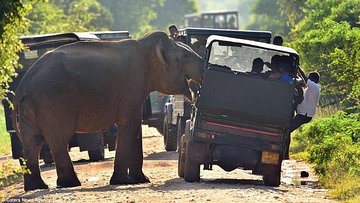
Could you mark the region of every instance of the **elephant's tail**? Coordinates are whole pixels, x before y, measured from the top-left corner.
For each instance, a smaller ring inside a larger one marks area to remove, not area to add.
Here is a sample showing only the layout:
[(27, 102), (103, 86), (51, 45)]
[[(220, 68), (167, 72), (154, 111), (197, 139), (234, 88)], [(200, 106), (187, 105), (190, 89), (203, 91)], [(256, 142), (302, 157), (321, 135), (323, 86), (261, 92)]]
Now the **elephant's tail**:
[(24, 97), (20, 97), (19, 94), (16, 94), (13, 100), (12, 105), (13, 103), (12, 118), (12, 125), (15, 130), (17, 135), (19, 135), (19, 116), (20, 112), (19, 103), (23, 101), (24, 99)]

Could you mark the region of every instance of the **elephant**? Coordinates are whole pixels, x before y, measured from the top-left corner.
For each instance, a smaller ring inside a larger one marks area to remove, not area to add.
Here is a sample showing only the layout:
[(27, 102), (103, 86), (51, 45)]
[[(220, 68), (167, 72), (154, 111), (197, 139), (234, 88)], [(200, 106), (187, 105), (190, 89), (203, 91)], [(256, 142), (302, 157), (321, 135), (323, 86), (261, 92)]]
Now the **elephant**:
[(142, 107), (144, 99), (153, 91), (157, 91), (167, 94), (183, 94), (188, 97), (192, 96), (187, 82), (191, 81), (200, 82), (203, 71), (203, 59), (185, 44), (172, 40), (164, 31), (154, 31), (137, 40), (131, 39), (110, 42), (98, 41), (77, 42), (72, 44), (62, 46), (41, 56), (26, 73), (16, 89), (13, 103), (14, 109), (12, 115), (17, 134), (23, 145), (25, 164), (32, 174), (24, 174), (24, 191), (49, 188), (41, 178), (39, 166), (39, 152), (44, 142), (48, 145), (54, 158), (57, 175), (57, 187), (70, 187), (81, 186), (68, 153), (68, 145), (72, 135), (76, 132), (97, 132), (115, 123), (120, 129), (117, 139), (113, 173), (110, 181), (111, 185), (146, 183), (150, 181), (143, 173), (143, 157), (141, 123), (142, 119)]

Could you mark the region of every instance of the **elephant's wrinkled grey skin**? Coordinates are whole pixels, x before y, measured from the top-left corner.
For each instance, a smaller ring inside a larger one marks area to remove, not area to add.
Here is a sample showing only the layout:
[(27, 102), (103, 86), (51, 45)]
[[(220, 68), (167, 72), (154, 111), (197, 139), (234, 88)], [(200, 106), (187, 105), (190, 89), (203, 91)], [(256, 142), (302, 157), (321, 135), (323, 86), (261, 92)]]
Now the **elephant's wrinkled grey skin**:
[(81, 42), (64, 46), (44, 55), (31, 67), (21, 81), (15, 94), (13, 119), (18, 135), (24, 145), (24, 157), (31, 174), (24, 175), (24, 190), (44, 189), (48, 187), (43, 181), (40, 175), (38, 155), (44, 140), (51, 149), (56, 166), (58, 187), (72, 187), (80, 185), (67, 150), (70, 139), (74, 132), (96, 132), (115, 123), (119, 126), (120, 132), (118, 138), (114, 166), (114, 171), (109, 184), (130, 184), (143, 183), (149, 181), (142, 171), (143, 158), (142, 147), (141, 120), (142, 103), (152, 90), (168, 94), (184, 94), (190, 97), (190, 92), (187, 83), (190, 78), (198, 82), (201, 80), (203, 59), (184, 44), (176, 42), (169, 38), (166, 33), (158, 31), (150, 34), (139, 40), (127, 40), (116, 42)]

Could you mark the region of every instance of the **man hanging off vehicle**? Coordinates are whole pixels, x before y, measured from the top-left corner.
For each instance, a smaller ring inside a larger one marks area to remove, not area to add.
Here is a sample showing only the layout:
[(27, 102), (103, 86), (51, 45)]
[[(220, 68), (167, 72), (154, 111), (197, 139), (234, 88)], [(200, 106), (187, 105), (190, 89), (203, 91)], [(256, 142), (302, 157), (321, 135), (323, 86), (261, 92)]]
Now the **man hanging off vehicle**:
[[(319, 84), (320, 76), (318, 72), (310, 72), (307, 78), (303, 71), (299, 68), (299, 72), (302, 78), (304, 79), (305, 83), (305, 88), (303, 97), (303, 101), (297, 106), (296, 111), (296, 115), (292, 120), (290, 124), (290, 128), (289, 129), (290, 133), (302, 125), (310, 122), (314, 116), (316, 112), (316, 107), (319, 100), (321, 88)], [(289, 154), (290, 136), (289, 136), (286, 153), (285, 154), (285, 159), (289, 159)]]

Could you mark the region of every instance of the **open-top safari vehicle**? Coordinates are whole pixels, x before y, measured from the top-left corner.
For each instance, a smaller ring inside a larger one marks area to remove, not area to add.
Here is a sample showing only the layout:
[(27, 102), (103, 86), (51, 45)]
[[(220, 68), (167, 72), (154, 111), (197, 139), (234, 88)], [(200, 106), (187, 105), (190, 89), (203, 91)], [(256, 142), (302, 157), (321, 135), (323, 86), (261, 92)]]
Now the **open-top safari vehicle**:
[[(163, 116), (161, 121), (163, 122), (162, 127), (162, 133), (164, 137), (164, 146), (167, 151), (173, 151), (177, 150), (181, 135), (184, 133), (185, 124), (186, 120), (190, 118), (191, 110), (191, 105), (189, 101), (182, 95), (171, 95), (168, 100), (164, 105)], [(204, 56), (205, 52), (206, 41), (210, 35), (215, 35), (258, 41), (268, 43), (270, 43), (271, 39), (271, 32), (267, 31), (234, 30), (226, 29), (200, 28), (190, 28), (180, 29), (180, 36), (184, 42), (197, 52), (199, 55)], [(152, 102), (157, 100), (151, 100)]]
[(186, 182), (200, 181), (200, 165), (203, 165), (205, 170), (211, 170), (213, 165), (217, 165), (226, 171), (231, 171), (239, 168), (251, 170), (253, 174), (262, 175), (265, 185), (274, 186), (279, 186), (280, 182), (281, 165), (283, 158), (287, 136), (289, 132), (288, 128), (294, 112), (294, 104), (295, 84), (284, 81), (267, 78), (265, 71), (271, 71), (265, 66), (262, 75), (253, 75), (249, 73), (254, 59), (260, 57), (265, 62), (270, 62), (272, 57), (276, 55), (288, 57), (291, 63), (287, 64), (291, 73), (296, 73), (299, 66), (299, 56), (293, 49), (260, 42), (217, 36), (210, 36), (207, 41), (204, 66), (205, 70), (196, 104), (193, 108), (191, 119), (186, 121), (185, 134), (181, 138), (181, 143), (179, 152), (178, 173), (180, 177), (184, 177)]

